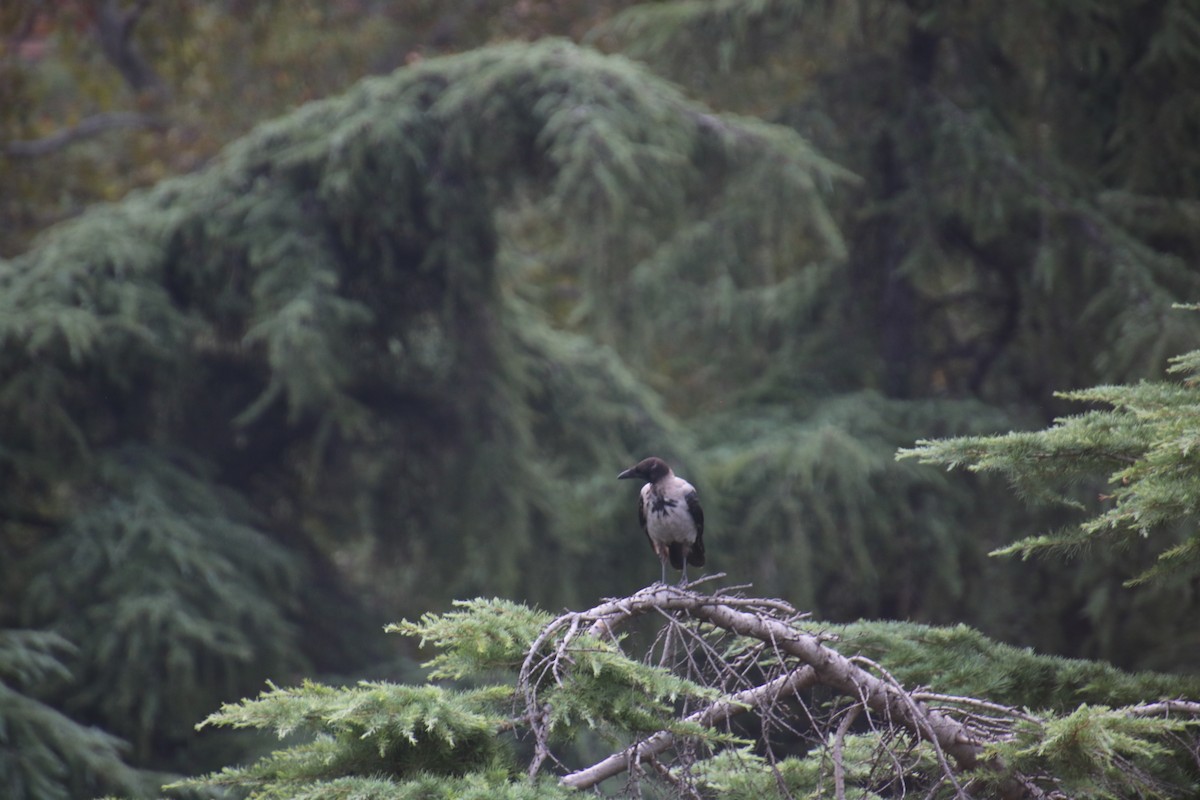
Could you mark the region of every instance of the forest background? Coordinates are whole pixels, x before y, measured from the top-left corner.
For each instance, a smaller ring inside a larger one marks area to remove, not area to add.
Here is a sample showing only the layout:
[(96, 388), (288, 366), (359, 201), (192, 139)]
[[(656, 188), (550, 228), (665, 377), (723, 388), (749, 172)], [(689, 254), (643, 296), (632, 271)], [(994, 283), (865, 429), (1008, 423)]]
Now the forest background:
[(1126, 586), (1192, 530), (1185, 523), (1070, 562), (989, 558), (989, 552), (1112, 503), (1104, 476), (1059, 487), (1079, 505), (1025, 506), (1001, 480), (941, 471), (894, 455), (919, 439), (1043, 428), (1081, 405), (1054, 392), (1163, 377), (1170, 357), (1195, 348), (1200, 320), (1172, 305), (1200, 300), (1200, 15), (1186, 2), (1009, 3), (995, 9), (936, 2), (673, 2), (143, 3), (5, 3), (0, 18), (0, 614), (0, 671), (10, 753), (0, 771), (36, 796), (141, 786), (134, 770), (190, 775), (228, 763), (238, 738), (193, 730), (219, 704), (304, 676), (416, 675), (416, 653), (379, 635), (381, 625), (482, 594), (558, 608), (631, 592), (658, 574), (616, 472), (651, 452), (669, 460), (701, 490), (711, 568), (834, 622), (878, 618), (969, 625), (1002, 642), (1139, 669), (1191, 671), (1199, 655), (1197, 578), (1187, 570)]

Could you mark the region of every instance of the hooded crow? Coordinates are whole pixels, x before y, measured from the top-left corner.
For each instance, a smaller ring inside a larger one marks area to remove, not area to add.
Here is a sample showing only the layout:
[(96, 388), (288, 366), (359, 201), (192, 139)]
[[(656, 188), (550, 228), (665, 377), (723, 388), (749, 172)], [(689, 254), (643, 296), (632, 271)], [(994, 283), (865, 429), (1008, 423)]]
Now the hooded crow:
[(665, 585), (666, 564), (668, 560), (673, 568), (682, 570), (681, 584), (687, 581), (686, 568), (688, 564), (699, 567), (706, 563), (702, 537), (704, 524), (703, 513), (694, 487), (684, 479), (677, 477), (664, 461), (656, 457), (649, 457), (619, 474), (617, 479), (638, 479), (646, 481), (640, 492), (639, 515), (641, 526), (662, 566), (662, 581)]

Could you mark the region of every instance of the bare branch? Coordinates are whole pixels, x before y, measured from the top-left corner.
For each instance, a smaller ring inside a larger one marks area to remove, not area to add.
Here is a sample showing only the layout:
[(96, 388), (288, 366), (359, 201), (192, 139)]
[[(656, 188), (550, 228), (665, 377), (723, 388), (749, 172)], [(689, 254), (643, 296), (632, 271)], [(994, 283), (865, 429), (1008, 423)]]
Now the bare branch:
[(693, 786), (675, 776), (666, 765), (662, 764), (658, 759), (651, 757), (646, 760), (656, 772), (673, 787), (681, 798), (687, 798), (687, 800), (703, 800), (701, 796)]
[[(815, 684), (815, 673), (810, 667), (802, 667), (765, 684), (735, 694), (713, 703), (685, 718), (685, 721), (711, 727), (749, 709), (770, 704)], [(606, 758), (591, 766), (564, 776), (561, 783), (574, 788), (587, 788), (626, 770), (630, 764), (656, 756), (675, 744), (675, 735), (668, 731), (659, 731), (636, 745)]]
[[(722, 697), (680, 720), (711, 728), (749, 710), (761, 717), (763, 731), (777, 724), (800, 736), (812, 736), (793, 725), (794, 712), (779, 713), (774, 707), (819, 684), (852, 699), (855, 711), (816, 720), (806, 704), (800, 703), (812, 729), (833, 747), (835, 793), (845, 797), (846, 781), (843, 747), (855, 715), (865, 712), (866, 723), (880, 735), (882, 754), (891, 759), (892, 785), (904, 794), (913, 766), (907, 765), (893, 743), (906, 730), (913, 749), (919, 741), (928, 743), (941, 769), (930, 791), (949, 784), (957, 797), (970, 797), (971, 785), (960, 782), (964, 770), (982, 768), (1002, 778), (997, 790), (1002, 798), (1043, 798), (1051, 796), (1033, 778), (1017, 773), (1005, 775), (1006, 767), (997, 756), (985, 756), (985, 744), (1011, 738), (1017, 721), (1040, 723), (1023, 710), (975, 698), (906, 689), (882, 666), (862, 656), (847, 657), (827, 645), (832, 636), (800, 628), (801, 614), (784, 602), (719, 593), (704, 595), (685, 587), (656, 584), (623, 598), (609, 599), (587, 611), (562, 615), (544, 627), (527, 654), (518, 682), (526, 704), (525, 715), (535, 735), (535, 753), (529, 775), (535, 776), (547, 758), (556, 760), (548, 747), (548, 709), (540, 705), (538, 689), (548, 681), (563, 685), (572, 664), (572, 641), (584, 636), (616, 640), (617, 629), (640, 616), (656, 613), (666, 622), (644, 657), (651, 662), (726, 693)], [(561, 777), (563, 785), (586, 789), (623, 772), (628, 773), (633, 794), (640, 793), (639, 780), (648, 765), (679, 789), (683, 776), (657, 759), (664, 751), (681, 744), (677, 735), (666, 728), (587, 767)], [(1161, 714), (1200, 715), (1200, 703), (1173, 699), (1126, 709), (1127, 713), (1145, 716)]]
[(958, 781), (953, 769), (946, 760), (946, 756), (938, 736), (929, 723), (931, 713), (921, 704), (916, 701), (890, 672), (877, 663), (863, 656), (857, 656), (850, 659), (851, 663), (862, 663), (883, 676), (886, 685), (893, 688), (909, 711), (920, 735), (931, 743), (944, 776), (955, 788), (955, 797), (967, 797), (966, 793)]
[(914, 699), (924, 702), (928, 701), (939, 702), (986, 710), (1028, 722), (1040, 724), (1040, 720), (1016, 708), (995, 703), (977, 698), (943, 694), (926, 691), (916, 691), (911, 693)]
[(62, 129), (42, 138), (30, 140), (8, 142), (3, 145), (4, 152), (7, 156), (15, 158), (31, 158), (44, 156), (67, 147), (80, 141), (117, 129), (155, 128), (160, 130), (169, 124), (166, 119), (160, 116), (131, 112), (109, 112), (94, 115), (86, 118), (76, 125)]
[(862, 706), (855, 703), (846, 713), (838, 727), (834, 738), (832, 755), (834, 772), (835, 792), (837, 800), (845, 800), (845, 773), (842, 750), (845, 737), (850, 727), (858, 716)]
[(597, 634), (610, 631), (631, 617), (659, 609), (683, 610), (696, 618), (738, 634), (770, 643), (784, 653), (797, 657), (816, 671), (818, 682), (863, 702), (866, 707), (900, 724), (919, 737), (933, 743), (965, 770), (977, 766), (984, 745), (962, 724), (939, 712), (925, 709), (914, 703), (902, 689), (855, 665), (849, 658), (826, 646), (820, 636), (802, 631), (789, 623), (765, 614), (754, 614), (726, 602), (721, 595), (700, 595), (682, 588), (656, 585), (642, 590), (627, 598), (610, 601), (586, 613), (596, 619), (588, 631)]
[(105, 56), (134, 91), (164, 98), (168, 95), (167, 86), (146, 58), (138, 51), (133, 40), (133, 31), (142, 15), (151, 4), (145, 0), (140, 0), (127, 10), (122, 10), (119, 0), (103, 0), (97, 6), (96, 21), (97, 39)]
[(1125, 709), (1128, 714), (1141, 717), (1150, 716), (1169, 716), (1173, 714), (1184, 716), (1200, 716), (1200, 702), (1177, 700), (1168, 700), (1159, 702), (1134, 706)]

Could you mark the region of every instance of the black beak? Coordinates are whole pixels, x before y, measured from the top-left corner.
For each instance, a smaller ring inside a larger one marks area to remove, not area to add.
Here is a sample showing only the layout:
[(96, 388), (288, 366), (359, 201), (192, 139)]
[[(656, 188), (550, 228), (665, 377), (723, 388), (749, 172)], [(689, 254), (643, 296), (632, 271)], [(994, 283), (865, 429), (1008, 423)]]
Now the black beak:
[(636, 467), (632, 467), (627, 469), (620, 473), (617, 477), (619, 479), (629, 479), (642, 477), (636, 473)]

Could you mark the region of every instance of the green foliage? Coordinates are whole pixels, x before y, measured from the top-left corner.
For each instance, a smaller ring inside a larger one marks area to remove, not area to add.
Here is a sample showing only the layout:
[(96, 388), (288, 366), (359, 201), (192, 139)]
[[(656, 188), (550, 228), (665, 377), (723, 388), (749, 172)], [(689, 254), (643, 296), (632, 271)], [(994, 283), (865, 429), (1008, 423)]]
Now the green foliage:
[[(940, 478), (868, 457), (918, 439), (1040, 427), (1065, 411), (1054, 390), (1156, 377), (1170, 354), (1193, 345), (1198, 321), (1168, 309), (1200, 293), (1194, 263), (1200, 247), (1190, 199), (1200, 181), (1192, 146), (1177, 134), (1180, 119), (1198, 120), (1186, 69), (1200, 54), (1180, 32), (1196, 28), (1196, 12), (1177, 3), (1160, 15), (1126, 3), (1008, 5), (1005, 14), (950, 4), (761, 2), (643, 3), (614, 17), (590, 40), (640, 60), (717, 106), (788, 125), (859, 180), (839, 183), (827, 202), (846, 251), (828, 270), (778, 273), (770, 294), (788, 307), (786, 329), (777, 334), (763, 305), (704, 320), (706, 331), (730, 336), (729, 360), (702, 334), (691, 377), (682, 381), (684, 419), (702, 437), (699, 477), (709, 477), (722, 512), (715, 525), (737, 541), (733, 563), (767, 592), (781, 592), (839, 618), (880, 615), (943, 622), (968, 619), (990, 633), (1044, 648), (1145, 664), (1186, 664), (1194, 659), (1178, 608), (1195, 606), (1197, 594), (1184, 575), (1135, 596), (1120, 584), (1169, 550), (1172, 562), (1187, 562), (1188, 525), (1162, 534), (1162, 543), (1126, 538), (1122, 549), (1091, 559), (1065, 581), (1045, 565), (987, 566), (985, 554), (1012, 541), (1014, 531), (1063, 529), (1072, 521), (1066, 508), (1026, 510), (996, 501), (994, 482)], [(1025, 484), (1038, 493), (1059, 484), (1061, 461), (1032, 465)], [(1149, 99), (1161, 92), (1179, 116), (1157, 130)], [(701, 272), (726, 252), (719, 246), (692, 252)], [(684, 330), (701, 318), (698, 304), (671, 319)], [(1141, 139), (1126, 138), (1124, 113), (1138, 113)], [(706, 301), (726, 296), (716, 280), (703, 288)], [(1073, 488), (1073, 501), (1102, 488), (1095, 482)], [(886, 402), (863, 402), (864, 389), (877, 391)], [(812, 294), (790, 290), (804, 274)], [(681, 357), (655, 338), (652, 351)], [(753, 270), (743, 269), (733, 285), (744, 285)], [(1155, 74), (1153, 88), (1133, 76)], [(753, 346), (737, 337), (752, 328)]]
[[(624, 644), (583, 634), (579, 626), (596, 611), (556, 618), (509, 601), (476, 599), (392, 628), (435, 648), (430, 682), (420, 686), (373, 682), (338, 688), (307, 682), (294, 689), (271, 688), (254, 699), (226, 706), (203, 725), (270, 730), (293, 743), (261, 760), (184, 783), (190, 787), (239, 786), (254, 798), (482, 796), (487, 790), (500, 797), (555, 796), (568, 790), (546, 777), (529, 780), (524, 762), (531, 754), (514, 743), (535, 725), (528, 709), (539, 708), (566, 742), (599, 732), (618, 749), (655, 731), (672, 731), (685, 760), (672, 766), (700, 789), (731, 798), (825, 796), (850, 789), (866, 797), (889, 797), (902, 788), (948, 797), (968, 781), (975, 792), (1000, 791), (1006, 782), (1058, 786), (1081, 798), (1110, 798), (1146, 791), (1157, 796), (1183, 795), (1195, 780), (1188, 745), (1196, 720), (1185, 715), (1174, 718), (1144, 700), (1196, 694), (1200, 687), (1194, 677), (1124, 673), (1106, 664), (1043, 656), (995, 642), (964, 626), (948, 629), (901, 623), (860, 623), (821, 630), (842, 653), (883, 665), (890, 679), (937, 695), (914, 695), (921, 704), (965, 703), (969, 712), (1018, 717), (1014, 735), (1001, 735), (989, 744), (986, 761), (956, 778), (948, 777), (949, 763), (927, 742), (905, 742), (888, 718), (861, 719), (855, 696), (839, 699), (817, 690), (799, 698), (807, 705), (772, 719), (808, 735), (798, 751), (785, 756), (767, 736), (753, 742), (685, 720), (681, 697), (713, 701), (720, 695), (643, 661)], [(740, 638), (724, 647), (725, 667), (757, 658), (765, 669), (772, 651)], [(698, 629), (677, 664), (719, 657), (699, 644)], [(839, 721), (815, 737), (819, 719), (830, 716)], [(726, 597), (700, 598), (719, 605)]]
[[(6, 433), (21, 491), (11, 506), (56, 508), (55, 494), (34, 478), (37, 463), (59, 477), (62, 457), (117, 443), (167, 443), (215, 465), (210, 480), (254, 495), (268, 529), (331, 553), (366, 535), (365, 552), (383, 547), (395, 591), (420, 608), (477, 586), (516, 587), (530, 553), (576, 548), (601, 522), (576, 512), (601, 496), (595, 463), (623, 464), (633, 449), (666, 441), (667, 422), (656, 397), (605, 348), (546, 329), (500, 282), (494, 219), (519, 184), (581, 232), (606, 230), (607, 246), (627, 238), (642, 248), (682, 215), (692, 186), (708, 177), (739, 187), (729, 202), (764, 184), (771, 163), (780, 189), (817, 204), (813, 174), (823, 169), (800, 138), (750, 120), (719, 119), (628, 63), (552, 41), (535, 47), (498, 48), (401, 72), (262, 128), (206, 173), (165, 183), (117, 208), (95, 211), (59, 231), (51, 241), (2, 270)], [(613, 433), (588, 444), (592, 457), (561, 462), (581, 440), (572, 423)], [(545, 586), (547, 597), (579, 583), (579, 570)], [(584, 175), (623, 192), (592, 197)], [(562, 488), (563, 502), (549, 502), (545, 481)], [(88, 481), (86, 459), (68, 480)], [(582, 388), (596, 403), (577, 410)], [(110, 398), (102, 407), (84, 401), (96, 395)], [(574, 120), (581, 103), (596, 113)], [(500, 559), (488, 542), (504, 540)]]
[[(644, 732), (667, 729), (699, 735), (703, 729), (677, 722), (673, 715), (675, 704), (684, 698), (712, 698), (712, 693), (661, 668), (651, 667), (628, 658), (617, 643), (592, 637), (579, 637), (567, 651), (572, 665), (569, 686), (557, 685), (540, 693), (551, 710), (548, 727), (559, 738), (568, 741), (585, 729)], [(460, 611), (423, 615), (418, 623), (404, 622), (387, 629), (419, 639), (422, 647), (433, 644), (440, 650), (426, 665), (432, 679), (459, 680), (503, 674), (516, 676), (525, 663), (532, 645), (551, 620), (549, 615), (509, 601), (479, 599), (454, 603)], [(533, 659), (550, 659), (556, 648), (555, 638), (548, 639)]]
[[(249, 766), (227, 769), (186, 785), (239, 786), (253, 789), (252, 797), (410, 797), (438, 786), (437, 792), (465, 791), (469, 797), (489, 789), (501, 796), (523, 797), (536, 786), (555, 793), (550, 783), (525, 784), (505, 732), (528, 725), (528, 719), (513, 719), (514, 685), (527, 651), (550, 620), (548, 615), (508, 601), (479, 599), (458, 604), (458, 610), (390, 627), (439, 650), (429, 664), (431, 679), (481, 684), (476, 688), (459, 688), (450, 683), (407, 686), (375, 681), (341, 689), (308, 682), (295, 689), (270, 688), (255, 699), (225, 706), (202, 725), (269, 730), (284, 738), (301, 735), (310, 740), (277, 752)], [(629, 658), (613, 643), (585, 636), (564, 645), (562, 632), (544, 641), (549, 653), (565, 647), (571, 670), (547, 681), (541, 698), (552, 711), (549, 720), (556, 737), (568, 740), (584, 730), (600, 729), (618, 738), (665, 728), (716, 742), (729, 738), (675, 718), (675, 703), (684, 696), (709, 699), (714, 694), (667, 671)], [(435, 775), (453, 779), (433, 781)]]
[(386, 772), (397, 776), (416, 771), (458, 775), (492, 764), (500, 753), (496, 732), (506, 721), (496, 712), (510, 697), (510, 691), (502, 687), (452, 692), (436, 686), (411, 687), (375, 682), (340, 689), (307, 682), (297, 689), (272, 688), (254, 700), (227, 706), (207, 719), (204, 725), (273, 730), (282, 738), (298, 732), (321, 736), (312, 747), (304, 746), (296, 753), (280, 752), (267, 759), (252, 773), (256, 781), (270, 777), (281, 782), (305, 781), (322, 777)]
[[(731, 562), (743, 565), (758, 588), (784, 594), (803, 607), (824, 611), (833, 607), (848, 615), (867, 614), (907, 597), (919, 604), (925, 592), (955, 601), (972, 602), (960, 569), (964, 561), (982, 561), (987, 548), (958, 535), (958, 519), (969, 514), (971, 498), (960, 496), (946, 479), (921, 468), (896, 468), (891, 455), (913, 429), (981, 429), (1003, 418), (982, 404), (950, 401), (917, 403), (886, 398), (874, 392), (861, 392), (801, 407), (758, 406), (753, 413), (715, 415), (705, 420), (705, 453), (720, 519), (731, 523), (720, 554)], [(887, 566), (915, 556), (930, 569), (923, 576), (896, 575)], [(899, 617), (937, 612), (900, 605), (888, 609)], [(845, 571), (831, 572), (821, 566), (832, 563), (843, 564)], [(925, 590), (903, 583), (907, 580), (920, 580)]]
[[(834, 745), (832, 741), (804, 757), (788, 757), (773, 763), (750, 750), (726, 750), (696, 766), (700, 783), (721, 797), (733, 800), (760, 800), (765, 797), (823, 797), (836, 796), (839, 788), (832, 765), (831, 752)], [(882, 800), (901, 782), (891, 784), (881, 778), (889, 769), (880, 769), (880, 760), (894, 757), (880, 733), (848, 734), (837, 743), (844, 761), (841, 790), (854, 790), (854, 797), (866, 800)], [(926, 745), (915, 745), (903, 752), (905, 776), (915, 783), (937, 773), (938, 767), (932, 748)]]
[(995, 749), (1016, 768), (1036, 768), (1055, 776), (1056, 783), (1068, 796), (1109, 800), (1139, 795), (1156, 796), (1186, 796), (1194, 792), (1198, 784), (1173, 748), (1190, 725), (1188, 720), (1152, 719), (1129, 714), (1127, 710), (1085, 705), (1062, 717), (1049, 719), (1043, 726), (1026, 726), (1014, 741), (1001, 744)]
[(0, 630), (0, 678), (7, 683), (20, 687), (29, 687), (42, 682), (51, 677), (62, 679), (69, 678), (70, 673), (61, 660), (61, 653), (70, 653), (73, 648), (67, 640), (56, 634), (42, 631), (22, 630)]
[[(22, 615), (32, 624), (53, 629), (78, 646), (80, 666), (64, 690), (67, 706), (100, 714), (114, 731), (134, 742), (136, 755), (144, 757), (163, 742), (186, 736), (180, 725), (190, 716), (199, 717), (214, 699), (250, 689), (264, 676), (295, 664), (294, 628), (284, 613), (297, 580), (295, 561), (246, 522), (249, 515), (235, 495), (215, 490), (203, 476), (163, 454), (127, 449), (97, 457), (95, 483), (78, 486), (78, 510), (60, 536), (28, 564), (34, 573), (22, 602)], [(155, 661), (130, 669), (129, 654), (158, 653)]]
[[(598, 32), (597, 40), (645, 61), (723, 108), (747, 110), (805, 133), (821, 153), (863, 178), (857, 189), (839, 196), (834, 215), (848, 247), (847, 270), (826, 303), (837, 311), (818, 330), (825, 333), (843, 319), (856, 339), (876, 337), (875, 351), (882, 360), (876, 378), (889, 394), (924, 397), (940, 392), (980, 394), (992, 402), (1043, 405), (1051, 388), (1149, 376), (1194, 336), (1194, 324), (1162, 323), (1165, 308), (1200, 291), (1192, 264), (1200, 244), (1181, 211), (1200, 183), (1194, 149), (1180, 130), (1200, 119), (1184, 64), (1196, 64), (1200, 49), (1179, 32), (1196, 28), (1196, 10), (1176, 2), (1161, 16), (1124, 2), (1009, 5), (1002, 19), (983, 8), (936, 2), (919, 7), (881, 0), (847, 4), (765, 0), (753, 3), (643, 3), (618, 15)], [(1148, 108), (1159, 91), (1175, 115), (1168, 123)], [(1137, 76), (1154, 74), (1153, 90)]]
[[(606, 345), (553, 330), (523, 295), (526, 281), (497, 242), (502, 212), (529, 197), (577, 234), (578, 247), (607, 247), (616, 261), (648, 247), (686, 221), (691, 190), (707, 180), (728, 188), (728, 203), (767, 183), (769, 163), (778, 191), (819, 204), (815, 175), (826, 169), (797, 135), (750, 120), (717, 117), (631, 63), (552, 41), (484, 50), (368, 81), (342, 97), (307, 106), (234, 144), (212, 168), (81, 216), (16, 261), (0, 264), (0, 457), (6, 476), (0, 502), (12, 517), (5, 537), (25, 543), (28, 568), (19, 579), (24, 619), (60, 629), (82, 648), (87, 675), (63, 701), (131, 738), (142, 758), (174, 741), (195, 712), (297, 663), (297, 645), (322, 658), (340, 647), (295, 638), (287, 617), (297, 611), (330, 630), (340, 607), (322, 590), (297, 594), (299, 573), (279, 545), (304, 552), (308, 579), (328, 576), (351, 553), (350, 581), (416, 611), (479, 588), (559, 598), (592, 591), (601, 573), (582, 560), (542, 585), (526, 582), (524, 565), (547, 554), (595, 550), (633, 526), (616, 525), (617, 499), (595, 465), (625, 463), (637, 447), (664, 445), (673, 426), (655, 395)], [(618, 295), (596, 293), (597, 315), (613, 318)], [(163, 653), (131, 670), (114, 654)]]
[(74, 648), (62, 637), (48, 632), (24, 630), (0, 630), (0, 784), (10, 800), (65, 800), (109, 791), (139, 794), (156, 788), (154, 777), (137, 771), (126, 763), (126, 748), (121, 740), (96, 728), (82, 725), (32, 696), (47, 685), (71, 677), (65, 658), (74, 655)]
[[(924, 462), (1002, 474), (1022, 493), (1034, 499), (1067, 499), (1090, 517), (1064, 530), (1026, 538), (997, 552), (1028, 556), (1041, 552), (1075, 552), (1102, 542), (1111, 547), (1154, 535), (1159, 543), (1157, 562), (1130, 582), (1138, 583), (1183, 569), (1192, 574), (1200, 563), (1200, 540), (1194, 532), (1200, 494), (1200, 473), (1195, 464), (1197, 398), (1193, 375), (1186, 384), (1146, 382), (1128, 386), (1104, 386), (1059, 394), (1063, 399), (1105, 405), (1111, 407), (1059, 419), (1049, 430), (918, 442), (916, 448), (901, 451), (901, 457), (915, 457)], [(1063, 493), (1073, 485), (1096, 485), (1103, 475), (1109, 488), (1095, 501), (1085, 504)], [(1198, 355), (1192, 353), (1175, 360), (1175, 372), (1188, 371)]]
[(682, 734), (718, 741), (722, 738), (697, 725), (679, 721), (674, 716), (676, 704), (684, 698), (711, 699), (716, 695), (690, 681), (677, 677), (664, 668), (649, 666), (631, 659), (609, 641), (582, 638), (576, 648), (569, 651), (575, 664), (571, 685), (564, 691), (546, 691), (540, 695), (550, 706), (549, 728), (562, 741), (571, 741), (584, 730), (599, 730), (613, 741), (621, 741), (631, 734), (644, 734), (663, 729)]
[[(1112, 798), (1135, 796), (1188, 796), (1197, 781), (1190, 759), (1179, 747), (1192, 739), (1192, 719), (1142, 711), (1143, 704), (1200, 695), (1200, 680), (1194, 674), (1126, 673), (1106, 663), (1035, 654), (1030, 650), (997, 643), (967, 627), (935, 628), (908, 623), (863, 622), (829, 629), (837, 637), (832, 646), (847, 654), (863, 654), (883, 664), (896, 679), (908, 686), (928, 686), (938, 693), (985, 699), (997, 703), (1036, 710), (1038, 716), (1018, 725), (1016, 737), (993, 744), (989, 749), (1005, 763), (1008, 774), (1018, 772), (1030, 776), (1051, 776), (1054, 784), (1073, 797)], [(975, 779), (997, 788), (1005, 777), (981, 771)]]
[[(407, 60), (482, 45), (498, 33), (535, 22), (529, 14), (514, 14), (503, 4), (410, 3), (376, 7), (331, 5), (317, 0), (259, 2), (247, 7), (185, 0), (162, 6), (122, 2), (48, 5), (37, 0), (11, 0), (0, 12), (0, 32), (6, 44), (0, 65), (0, 177), (8, 190), (0, 199), (0, 256), (20, 252), (37, 233), (58, 220), (79, 214), (88, 204), (118, 199), (137, 187), (150, 186), (168, 175), (191, 172), (255, 124), (311, 100), (338, 92), (365, 75), (389, 71)], [(579, 3), (555, 3), (553, 13), (540, 21), (548, 32), (563, 32), (578, 21)], [(120, 37), (101, 31), (101, 16), (124, 19)], [(89, 123), (106, 120), (127, 122), (87, 133)], [(131, 61), (139, 62), (143, 83), (126, 68)]]
[(553, 781), (543, 780), (536, 783), (514, 782), (502, 773), (481, 774), (474, 773), (463, 777), (418, 774), (408, 780), (397, 780), (380, 777), (350, 777), (304, 782), (297, 785), (272, 786), (250, 795), (257, 800), (456, 800), (461, 798), (467, 800), (536, 800), (572, 797), (575, 793), (556, 785)]
[(995, 642), (965, 624), (941, 628), (903, 622), (860, 622), (828, 628), (838, 638), (830, 645), (848, 655), (863, 654), (881, 663), (906, 686), (935, 686), (938, 692), (988, 699), (997, 703), (1067, 714), (1082, 704), (1118, 707), (1147, 701), (1200, 695), (1200, 678), (1194, 675), (1172, 675), (1151, 672), (1129, 673), (1102, 662), (1038, 654), (1030, 650)]
[(521, 666), (528, 646), (551, 619), (549, 615), (519, 603), (496, 598), (489, 600), (454, 601), (459, 610), (438, 614), (426, 613), (416, 622), (406, 621), (388, 626), (384, 629), (417, 639), (422, 649), (432, 645), (439, 650), (426, 664), (431, 679), (460, 680), (469, 676), (486, 674), (492, 670), (514, 671)]
[[(1121, 593), (1130, 566), (1162, 553), (1156, 573), (1195, 562), (1187, 463), (1190, 433), (1168, 419), (1183, 397), (1078, 396), (1115, 407), (1079, 417), (1067, 438), (1024, 441), (1023, 482), (1032, 493), (1078, 478), (1077, 503), (1104, 473), (1117, 479), (1093, 522), (1020, 547), (1118, 540), (1129, 545), (1064, 580), (1042, 565), (989, 565), (984, 556), (1020, 531), (1064, 525), (1061, 508), (1037, 517), (995, 500), (991, 481), (954, 479), (889, 455), (913, 439), (1039, 426), (1061, 411), (1048, 390), (1145, 378), (1200, 330), (1196, 320), (1164, 310), (1198, 294), (1193, 92), (1195, 12), (1186, 4), (1012, 4), (1002, 12), (953, 4), (759, 2), (645, 3), (590, 39), (646, 64), (552, 40), (420, 61), (416, 32), (435, 30), (442, 48), (500, 31), (556, 29), (563, 4), (442, 6), (342, 4), (123, 6), (146, 13), (133, 40), (173, 90), (171, 133), (92, 146), (46, 167), (1, 158), (3, 250), (13, 253), (49, 207), (55, 213), (207, 159), (227, 132), (412, 54), (414, 65), (262, 125), (198, 171), (49, 230), (32, 250), (0, 266), (0, 624), (52, 625), (80, 648), (80, 682), (55, 687), (55, 704), (131, 738), (139, 755), (159, 761), (200, 713), (306, 661), (321, 670), (360, 669), (365, 645), (345, 621), (417, 613), (480, 593), (519, 597), (550, 608), (639, 586), (656, 573), (613, 473), (635, 456), (659, 453), (695, 482), (709, 512), (710, 566), (839, 619), (868, 615), (957, 622), (1040, 647), (1178, 668), (1195, 661), (1189, 623), (1198, 595), (1186, 581), (1162, 582), (1172, 593)], [(35, 139), (73, 117), (69, 98), (45, 114), (31, 101), (47, 89), (21, 61), (0, 63), (0, 140)], [(442, 651), (444, 675), (508, 668), (533, 619), (512, 608), (501, 626), (446, 631), (481, 648)], [(87, 63), (83, 27), (60, 26), (63, 54), (99, 109), (129, 100)], [(657, 683), (597, 652), (595, 695), (570, 708), (571, 731), (583, 729), (601, 694)], [(656, 725), (676, 688), (663, 685), (640, 704), (603, 707), (625, 724)], [(5, 33), (26, 11), (0, 11)], [(142, 680), (151, 702), (131, 705)], [(1162, 435), (1150, 450), (1130, 437)]]

